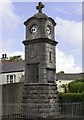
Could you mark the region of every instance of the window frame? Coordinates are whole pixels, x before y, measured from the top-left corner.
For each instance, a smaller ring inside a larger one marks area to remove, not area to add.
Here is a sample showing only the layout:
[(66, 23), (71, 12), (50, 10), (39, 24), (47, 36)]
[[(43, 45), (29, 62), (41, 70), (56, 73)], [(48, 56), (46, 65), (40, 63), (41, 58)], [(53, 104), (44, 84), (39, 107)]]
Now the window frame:
[(6, 75), (6, 80), (7, 84), (10, 83), (15, 83), (16, 81), (16, 74), (9, 74), (11, 75)]

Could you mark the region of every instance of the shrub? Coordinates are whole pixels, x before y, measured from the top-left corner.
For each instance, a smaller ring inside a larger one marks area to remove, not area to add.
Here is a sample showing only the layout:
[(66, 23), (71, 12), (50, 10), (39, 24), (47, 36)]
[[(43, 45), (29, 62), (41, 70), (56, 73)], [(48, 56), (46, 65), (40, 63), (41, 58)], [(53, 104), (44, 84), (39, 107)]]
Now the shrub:
[(81, 80), (78, 79), (78, 80), (71, 82), (68, 84), (68, 91), (71, 93), (80, 93), (84, 92), (84, 80), (83, 79)]
[(58, 93), (59, 97), (59, 100), (62, 101), (70, 101), (77, 102), (84, 101), (84, 93)]

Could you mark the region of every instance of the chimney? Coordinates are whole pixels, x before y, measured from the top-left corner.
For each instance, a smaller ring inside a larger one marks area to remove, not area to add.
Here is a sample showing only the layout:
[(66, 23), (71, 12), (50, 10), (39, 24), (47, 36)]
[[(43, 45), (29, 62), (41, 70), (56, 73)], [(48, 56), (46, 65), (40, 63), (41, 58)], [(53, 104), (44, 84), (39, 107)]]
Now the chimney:
[(7, 60), (7, 54), (2, 54), (2, 56), (1, 60)]
[(2, 54), (2, 59), (4, 59), (4, 54)]

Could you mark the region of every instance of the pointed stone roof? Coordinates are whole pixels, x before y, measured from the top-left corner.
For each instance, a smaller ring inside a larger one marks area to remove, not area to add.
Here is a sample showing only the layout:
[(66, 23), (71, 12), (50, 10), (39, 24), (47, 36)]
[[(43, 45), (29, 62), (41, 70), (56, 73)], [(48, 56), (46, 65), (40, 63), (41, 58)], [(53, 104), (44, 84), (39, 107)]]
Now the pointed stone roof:
[(37, 18), (46, 18), (47, 20), (48, 16), (46, 14), (42, 13), (37, 13), (32, 17)]

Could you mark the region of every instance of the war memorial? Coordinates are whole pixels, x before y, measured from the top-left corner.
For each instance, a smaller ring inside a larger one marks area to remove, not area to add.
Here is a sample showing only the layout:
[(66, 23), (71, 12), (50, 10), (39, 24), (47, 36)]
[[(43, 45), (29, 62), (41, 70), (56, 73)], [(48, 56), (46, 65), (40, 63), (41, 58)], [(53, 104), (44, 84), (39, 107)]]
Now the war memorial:
[(42, 12), (42, 10), (44, 7), (44, 6), (40, 1), (36, 7), (36, 8), (38, 12), (34, 15), (26, 20), (24, 23), (24, 24), (26, 28), (26, 38), (23, 42), (23, 43), (25, 47), (25, 81), (22, 83), (18, 83), (6, 85), (2, 86), (2, 95), (6, 96), (8, 97), (2, 97), (2, 119), (0, 120), (83, 120), (84, 118), (83, 119), (79, 118), (67, 117), (69, 116), (65, 117), (62, 115), (61, 114), (61, 108), (59, 102), (58, 93), (57, 93), (56, 76), (56, 51), (55, 49), (58, 42), (56, 41), (55, 40), (55, 29), (56, 23), (53, 19)]

